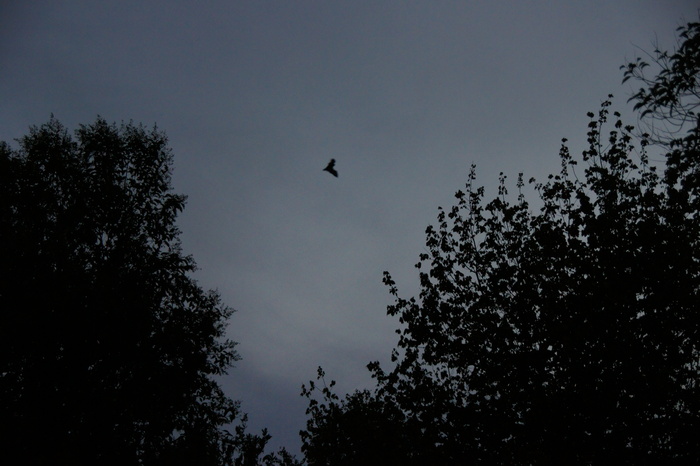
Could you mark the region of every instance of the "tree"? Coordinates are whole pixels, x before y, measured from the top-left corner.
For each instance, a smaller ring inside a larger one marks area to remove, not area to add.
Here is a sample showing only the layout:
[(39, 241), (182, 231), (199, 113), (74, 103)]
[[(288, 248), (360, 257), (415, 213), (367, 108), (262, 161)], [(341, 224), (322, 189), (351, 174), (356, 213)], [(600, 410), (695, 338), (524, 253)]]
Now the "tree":
[[(428, 453), (432, 464), (585, 464), (594, 463), (663, 464), (698, 461), (700, 422), (700, 323), (697, 305), (700, 291), (700, 248), (698, 116), (690, 110), (685, 115), (687, 132), (662, 141), (667, 150), (665, 171), (661, 176), (645, 152), (654, 139), (646, 135), (637, 138), (616, 112), (610, 113), (610, 95), (597, 114), (589, 113), (588, 146), (579, 160), (570, 154), (564, 138), (560, 152), (561, 172), (540, 183), (530, 180), (539, 196), (537, 211), (526, 202), (523, 176), (518, 177), (516, 200), (509, 197), (505, 174), (500, 177), (497, 196), (486, 203), (473, 166), (465, 190), (456, 192), (456, 205), (448, 210), (439, 209), (438, 224), (426, 230), (426, 249), (418, 264), (421, 290), (418, 298), (401, 298), (389, 272), (383, 278), (396, 300), (387, 313), (400, 319), (399, 342), (392, 354), (393, 369), (384, 370), (377, 361), (368, 365), (378, 387), (362, 400), (366, 406), (377, 405), (402, 413), (397, 417), (404, 458)], [(643, 115), (670, 115), (679, 92), (697, 96), (700, 25), (693, 22), (681, 30), (681, 52), (668, 56), (667, 67), (634, 96)], [(314, 410), (305, 435), (306, 450), (328, 434), (328, 419), (338, 420), (342, 431), (344, 415), (355, 410), (355, 394), (328, 404), (332, 409)], [(318, 454), (311, 464), (331, 464)]]
[(233, 342), (224, 338), (226, 321), (232, 312), (214, 291), (204, 291), (191, 277), (196, 263), (181, 251), (175, 219), (184, 206), (185, 196), (172, 193), (170, 174), (172, 157), (165, 134), (131, 124), (111, 125), (100, 117), (93, 124), (80, 126), (73, 138), (54, 117), (19, 140), (18, 150), (0, 142), (0, 397), (1, 441), (0, 456), (4, 464), (225, 464), (241, 445), (241, 438), (220, 428), (239, 418), (239, 404), (225, 395), (213, 377), (224, 373), (238, 357)]
[[(423, 450), (420, 455), (415, 455), (416, 446), (408, 444), (410, 425), (403, 413), (395, 404), (385, 403), (383, 399), (375, 396), (368, 390), (357, 391), (342, 400), (332, 391), (335, 381), (326, 384), (324, 370), (318, 367), (317, 382), (310, 381), (308, 386), (302, 386), (302, 395), (310, 401), (306, 413), (309, 417), (305, 430), (300, 433), (303, 443), (302, 450), (309, 466), (322, 465), (393, 464), (410, 465), (432, 464), (430, 456)], [(413, 438), (418, 439), (418, 432), (413, 432)], [(320, 394), (321, 398), (320, 402), (314, 398)]]

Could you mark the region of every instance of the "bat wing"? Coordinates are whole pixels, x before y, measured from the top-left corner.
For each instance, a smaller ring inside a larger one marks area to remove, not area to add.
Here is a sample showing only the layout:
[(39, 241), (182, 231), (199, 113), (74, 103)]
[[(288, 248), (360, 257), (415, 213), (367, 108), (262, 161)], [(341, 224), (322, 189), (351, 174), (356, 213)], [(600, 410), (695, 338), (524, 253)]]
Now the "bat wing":
[(331, 174), (336, 177), (338, 177), (338, 173), (337, 172), (334, 168), (335, 163), (335, 159), (331, 159), (327, 166), (322, 170), (327, 171)]

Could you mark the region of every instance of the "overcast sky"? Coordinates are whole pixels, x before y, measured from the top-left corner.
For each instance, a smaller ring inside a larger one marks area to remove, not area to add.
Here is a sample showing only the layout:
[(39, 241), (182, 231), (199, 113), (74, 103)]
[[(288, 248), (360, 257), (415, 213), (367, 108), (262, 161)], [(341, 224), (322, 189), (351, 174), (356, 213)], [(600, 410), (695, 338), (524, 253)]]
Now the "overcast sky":
[[(320, 364), (343, 392), (372, 386), (365, 365), (374, 359), (388, 363), (398, 321), (385, 315), (392, 298), (382, 283), (382, 271), (390, 270), (405, 298), (417, 293), (417, 272), (413, 267), (424, 247), (424, 228), (435, 221), (438, 206), (450, 207), (455, 191), (463, 187), (471, 164), (476, 163), (480, 183), (492, 188), (502, 170), (514, 184), (518, 172), (541, 178), (557, 169), (560, 140), (566, 136), (577, 155), (584, 146), (588, 111), (596, 111), (609, 92), (615, 94), (614, 108), (625, 110), (630, 87), (621, 85), (620, 65), (658, 44), (672, 49), (677, 26), (698, 19), (697, 2), (690, 0), (620, 1), (314, 1), (32, 0), (0, 3), (0, 140), (11, 141), (54, 115), (71, 130), (100, 116), (110, 121), (155, 124), (167, 133), (175, 156), (174, 189), (190, 197), (180, 220), (184, 252), (193, 255), (200, 268), (195, 277), (205, 289), (218, 289), (226, 303), (237, 310), (228, 329), (243, 358), (222, 382), (226, 392), (243, 403), (253, 428), (269, 427), (273, 445), (299, 452), (298, 431), (305, 426), (305, 401), (299, 395), (301, 384), (313, 379)], [(337, 160), (338, 179), (321, 170), (331, 157)]]

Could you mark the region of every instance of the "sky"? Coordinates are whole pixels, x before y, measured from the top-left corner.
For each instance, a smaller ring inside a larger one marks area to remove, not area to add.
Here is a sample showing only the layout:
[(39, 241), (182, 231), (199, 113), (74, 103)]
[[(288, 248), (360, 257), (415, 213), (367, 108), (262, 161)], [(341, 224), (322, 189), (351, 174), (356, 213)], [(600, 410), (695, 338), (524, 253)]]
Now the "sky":
[[(302, 384), (314, 378), (320, 365), (342, 394), (373, 385), (365, 365), (377, 359), (388, 367), (398, 321), (385, 313), (393, 301), (382, 281), (383, 271), (391, 272), (403, 297), (418, 295), (418, 274), (414, 266), (424, 249), (425, 227), (435, 223), (438, 206), (451, 207), (455, 192), (464, 187), (471, 164), (477, 164), (478, 182), (493, 194), (499, 172), (505, 172), (513, 189), (518, 173), (541, 179), (558, 170), (561, 139), (566, 137), (574, 155), (584, 149), (588, 111), (596, 111), (609, 92), (628, 123), (636, 123), (626, 102), (633, 89), (621, 83), (620, 66), (657, 46), (672, 50), (678, 26), (698, 19), (698, 5), (692, 0), (542, 1), (448, 1), (214, 0), (198, 2), (175, 0), (37, 0), (22, 2), (0, 1), (0, 140), (11, 142), (54, 115), (71, 130), (100, 116), (109, 121), (154, 124), (167, 133), (174, 156), (174, 191), (188, 195), (187, 207), (179, 218), (184, 252), (193, 256), (199, 267), (195, 277), (203, 288), (219, 290), (224, 302), (236, 310), (227, 329), (243, 359), (220, 381), (228, 395), (241, 401), (253, 431), (267, 427), (273, 437), (270, 447), (299, 452), (298, 430), (305, 428), (307, 402), (299, 396)], [(321, 170), (335, 157), (338, 179)]]

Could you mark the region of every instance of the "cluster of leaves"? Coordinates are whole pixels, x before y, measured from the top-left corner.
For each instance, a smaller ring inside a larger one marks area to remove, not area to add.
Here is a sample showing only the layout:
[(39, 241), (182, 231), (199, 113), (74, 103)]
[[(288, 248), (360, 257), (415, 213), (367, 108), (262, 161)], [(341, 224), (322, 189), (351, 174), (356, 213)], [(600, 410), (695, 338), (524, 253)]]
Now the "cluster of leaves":
[[(396, 451), (410, 451), (410, 445), (404, 444), (409, 421), (402, 411), (392, 404), (388, 404), (367, 390), (358, 391), (341, 400), (332, 390), (336, 382), (326, 383), (323, 369), (318, 367), (317, 382), (310, 381), (308, 386), (302, 386), (302, 395), (310, 400), (306, 413), (308, 417), (306, 430), (300, 433), (303, 442), (302, 451), (309, 464), (341, 465), (374, 464), (396, 464)], [(400, 464), (427, 464), (423, 463), (404, 461)], [(321, 401), (314, 398), (320, 394)]]
[[(647, 157), (648, 136), (637, 137), (610, 107), (610, 95), (597, 114), (589, 113), (588, 146), (579, 159), (572, 157), (564, 140), (560, 151), (561, 171), (540, 184), (530, 179), (539, 195), (539, 209), (530, 208), (521, 189), (526, 185), (520, 175), (516, 201), (510, 201), (505, 176), (501, 175), (496, 198), (486, 203), (473, 166), (465, 190), (456, 192), (456, 206), (439, 212), (437, 227), (427, 227), (426, 252), (418, 265), (421, 289), (418, 298), (402, 299), (389, 273), (383, 279), (396, 301), (387, 311), (401, 322), (397, 347), (392, 355), (393, 369), (386, 371), (375, 361), (368, 366), (377, 382), (376, 391), (351, 394), (343, 401), (324, 390), (326, 404), (310, 404), (308, 429), (302, 435), (309, 464), (338, 464), (332, 455), (355, 442), (364, 442), (373, 422), (391, 418), (399, 427), (386, 451), (394, 464), (454, 464), (468, 461), (485, 464), (516, 464), (661, 463), (696, 460), (700, 445), (700, 384), (700, 322), (697, 306), (700, 289), (700, 248), (698, 118), (691, 110), (685, 113), (688, 132), (667, 141), (666, 169), (661, 175)], [(700, 25), (693, 22), (681, 31), (682, 45), (676, 55), (661, 54), (667, 66), (636, 95), (642, 115), (657, 114), (662, 120), (677, 113), (677, 103), (687, 95), (697, 96)], [(631, 64), (626, 79), (639, 69)], [(358, 413), (366, 426), (357, 428)], [(349, 454), (364, 449), (357, 445)]]
[[(671, 54), (658, 48), (648, 55), (647, 60), (638, 57), (635, 61), (621, 67), (624, 72), (623, 82), (631, 80), (641, 83), (641, 87), (629, 99), (635, 102), (634, 109), (639, 111), (640, 120), (644, 123), (657, 142), (669, 145), (674, 141), (679, 141), (678, 135), (682, 135), (684, 131), (699, 131), (697, 110), (700, 105), (700, 52), (700, 23), (695, 22), (678, 28), (679, 36), (679, 43), (675, 52)], [(645, 71), (651, 67), (656, 69), (653, 78), (647, 77)]]
[(190, 276), (196, 266), (191, 257), (182, 254), (175, 219), (184, 206), (185, 197), (171, 192), (170, 178), (172, 158), (164, 133), (129, 124), (118, 127), (100, 119), (77, 130), (74, 139), (54, 117), (47, 124), (32, 128), (15, 149), (0, 142), (0, 400), (0, 454), (3, 464), (180, 464), (225, 464), (254, 440), (220, 428), (239, 419), (239, 403), (227, 398), (213, 377), (224, 373), (238, 357), (233, 342), (224, 338), (225, 323), (233, 311), (221, 303), (218, 293), (202, 290)]

